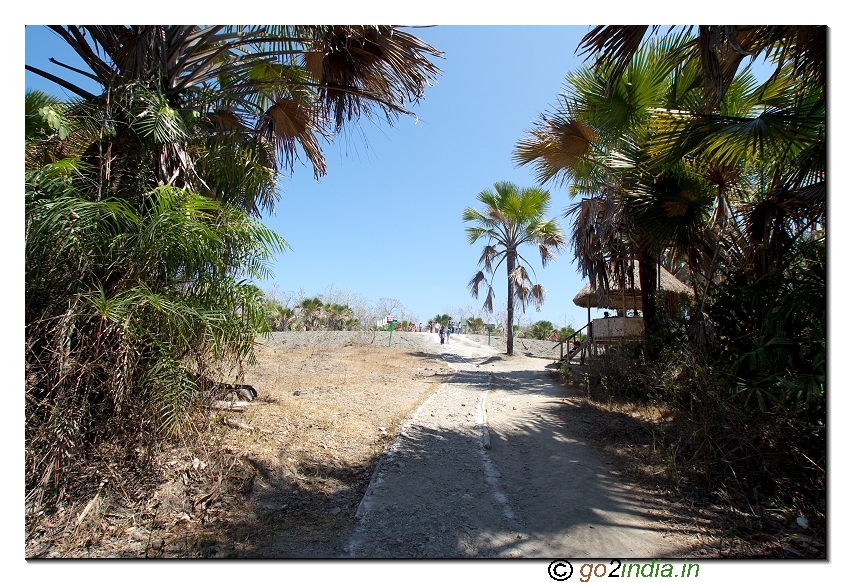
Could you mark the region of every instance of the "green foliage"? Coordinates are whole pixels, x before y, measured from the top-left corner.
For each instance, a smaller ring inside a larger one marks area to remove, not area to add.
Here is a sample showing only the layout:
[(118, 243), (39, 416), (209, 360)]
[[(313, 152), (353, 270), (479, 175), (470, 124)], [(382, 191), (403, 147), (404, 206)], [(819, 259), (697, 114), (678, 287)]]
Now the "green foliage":
[(68, 137), (69, 131), (64, 119), (60, 114), (49, 106), (46, 106), (39, 109), (39, 113), (46, 121), (49, 127), (55, 130), (60, 140), (64, 140)]
[(535, 323), (527, 329), (527, 335), (533, 338), (541, 340), (547, 340), (551, 339), (555, 333), (554, 325), (550, 321), (542, 320)]
[(299, 305), (301, 319), (306, 331), (315, 330), (319, 325), (323, 303), (319, 298), (315, 297), (316, 298), (305, 298)]
[(469, 333), (479, 334), (485, 331), (486, 322), (482, 318), (478, 317), (475, 317), (467, 319), (466, 324)]
[[(602, 52), (593, 64), (568, 75), (566, 88), (553, 112), (545, 114), (516, 148), (515, 161), (533, 165), (541, 182), (569, 183), (571, 195), (587, 195), (567, 211), (573, 220), (572, 244), (582, 272), (597, 287), (608, 288), (608, 266), (638, 260), (647, 343), (642, 347), (614, 347), (593, 376), (610, 396), (655, 400), (683, 422), (678, 435), (667, 435), (671, 468), (712, 490), (720, 485), (746, 498), (753, 487), (823, 511), (826, 409), (826, 91), (822, 64), (826, 54), (825, 27), (699, 27), (700, 38), (674, 32), (657, 41), (640, 42), (640, 27), (600, 27), (584, 40)], [(652, 278), (642, 277), (660, 263), (686, 274), (698, 301), (687, 307), (689, 322), (683, 322), (655, 294)], [(777, 64), (775, 75), (760, 85), (747, 70), (737, 71), (744, 44), (752, 54), (770, 54)]]
[(452, 320), (451, 316), (447, 314), (438, 314), (432, 319), (436, 324), (441, 325), (447, 327)]
[(264, 307), (270, 330), (279, 331), (291, 330), (300, 327), (306, 330), (358, 330), (362, 328), (360, 321), (354, 317), (352, 309), (347, 305), (332, 302), (324, 303), (320, 297), (305, 298), (293, 308), (277, 300), (273, 293), (265, 296)]
[(576, 333), (572, 326), (569, 326), (560, 328), (557, 332), (558, 340), (561, 341), (565, 341), (571, 339), (571, 338), (577, 341), (582, 341), (586, 338), (586, 334), (582, 333)]
[(824, 236), (804, 238), (786, 259), (786, 264), (773, 269), (755, 281), (749, 281), (746, 273), (738, 272), (715, 289), (708, 311), (720, 334), (717, 356), (732, 363), (729, 372), (729, 384), (734, 387), (735, 399), (745, 407), (757, 407), (763, 412), (795, 413), (807, 410), (824, 411), (826, 383), (826, 252)]
[[(391, 121), (420, 96), (439, 71), (427, 58), (441, 54), (415, 37), (389, 26), (50, 26), (84, 61), (90, 70), (62, 69), (65, 79), (27, 63), (27, 70), (55, 81), (79, 98), (65, 102), (38, 92), (27, 93), (25, 110), (26, 362), (26, 490), (29, 510), (34, 511), (46, 495), (55, 503), (65, 490), (70, 476), (100, 444), (110, 443), (129, 452), (187, 432), (198, 412), (201, 379), (237, 373), (252, 360), (255, 335), (292, 324), (294, 309), (266, 299), (254, 282), (269, 275), (269, 262), (288, 245), (257, 219), (275, 206), (280, 168), (293, 168), (300, 152), (311, 161), (317, 177), (326, 172), (319, 141), (364, 115), (381, 112)], [(347, 307), (302, 306), (308, 327), (326, 313), (334, 329), (352, 318)], [(72, 80), (80, 73), (99, 85), (98, 96), (83, 89)], [(349, 46), (367, 45), (375, 51), (349, 52)]]
[(352, 311), (349, 306), (335, 303), (331, 303), (323, 305), (323, 310), (325, 317), (325, 325), (328, 330), (352, 330), (349, 324), (357, 321), (352, 319)]
[(264, 306), (269, 329), (273, 331), (282, 331), (289, 330), (294, 322), (296, 314), (294, 310), (286, 306), (276, 299), (266, 296)]
[[(266, 263), (286, 246), (283, 240), (243, 212), (181, 189), (163, 186), (145, 194), (146, 205), (138, 209), (119, 199), (88, 200), (76, 187), (82, 179), (56, 179), (65, 173), (50, 165), (26, 176), (26, 321), (28, 486), (67, 470), (88, 445), (109, 433), (147, 440), (179, 433), (190, 419), (200, 394), (196, 381), (220, 361), (242, 362), (251, 358), (255, 334), (268, 330), (262, 292), (244, 279), (264, 276)], [(239, 260), (227, 264), (223, 259), (229, 256)]]

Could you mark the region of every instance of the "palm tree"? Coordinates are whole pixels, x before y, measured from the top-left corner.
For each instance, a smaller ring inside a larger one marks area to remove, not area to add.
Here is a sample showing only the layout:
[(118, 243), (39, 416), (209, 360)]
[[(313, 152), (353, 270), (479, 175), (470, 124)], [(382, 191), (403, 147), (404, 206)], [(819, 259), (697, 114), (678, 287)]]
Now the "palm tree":
[[(629, 117), (619, 117), (612, 110), (645, 87), (632, 75), (647, 48), (643, 40), (648, 27), (599, 27), (585, 38), (582, 46), (599, 58), (583, 72), (596, 83), (591, 94), (603, 97), (598, 109), (584, 109), (582, 99), (566, 99), (540, 122), (517, 147), (517, 162), (534, 163), (542, 180), (570, 181), (571, 193), (591, 195), (574, 206), (575, 231), (587, 249), (617, 256), (617, 245), (636, 246), (635, 229), (663, 243), (662, 258), (684, 264), (701, 304), (689, 310), (694, 343), (674, 347), (673, 359), (659, 361), (657, 371), (692, 358), (709, 366), (699, 373), (707, 382), (681, 383), (681, 389), (691, 391), (690, 404), (676, 405), (686, 418), (693, 402), (716, 403), (719, 411), (744, 411), (744, 424), (736, 414), (727, 425), (719, 417), (710, 439), (720, 445), (714, 450), (724, 466), (719, 479), (739, 480), (752, 458), (769, 459), (777, 450), (793, 479), (774, 471), (765, 483), (800, 482), (805, 470), (814, 504), (822, 513), (826, 460), (826, 431), (820, 430), (804, 436), (787, 431), (789, 427), (825, 427), (826, 259), (825, 230), (826, 153), (825, 124), (826, 27), (796, 26), (705, 27), (662, 58), (670, 66), (665, 100), (654, 102), (634, 132), (631, 124), (621, 124), (621, 141), (608, 129)], [(775, 75), (759, 85), (738, 68), (749, 54), (773, 58)], [(745, 455), (736, 454), (745, 427), (747, 435), (787, 435), (788, 445), (756, 445)], [(677, 175), (698, 188), (681, 188)], [(607, 109), (607, 120), (595, 118)], [(705, 427), (699, 415), (695, 427)]]
[(447, 327), (451, 320), (451, 316), (447, 314), (442, 314), (440, 315), (436, 315), (432, 320), (433, 322), (442, 326)]
[[(731, 241), (720, 243), (722, 232), (742, 240), (744, 223), (781, 224), (771, 221), (780, 207), (800, 209), (808, 203), (814, 223), (823, 215), (825, 196), (825, 161), (824, 106), (822, 87), (789, 77), (792, 68), (787, 68), (760, 86), (746, 70), (723, 84), (723, 98), (713, 111), (707, 113), (701, 63), (693, 59), (683, 62), (678, 57), (694, 47), (694, 38), (681, 34), (628, 51), (631, 61), (622, 70), (618, 65), (598, 63), (568, 76), (569, 87), (553, 113), (545, 115), (520, 143), (515, 154), (518, 164), (534, 164), (540, 181), (571, 182), (571, 194), (590, 194), (570, 208), (568, 215), (573, 216), (573, 245), (582, 273), (603, 290), (607, 287), (606, 263), (629, 265), (634, 254), (642, 265), (641, 274), (654, 274), (653, 264), (661, 259), (685, 261), (703, 304), (723, 258), (720, 253)], [(772, 194), (749, 219), (732, 219), (735, 203), (752, 203), (753, 187), (772, 175), (773, 183), (765, 189)], [(647, 338), (652, 338), (657, 327), (652, 296), (654, 279), (641, 282)], [(752, 226), (751, 231), (765, 233), (764, 227)], [(614, 269), (618, 277), (625, 277), (623, 269)]]
[[(264, 278), (270, 257), (283, 249), (283, 240), (246, 213), (183, 189), (163, 185), (145, 194), (150, 204), (140, 208), (120, 199), (90, 200), (90, 184), (82, 178), (78, 160), (65, 158), (26, 173), (25, 190), (26, 228), (25, 272), (26, 366), (26, 489), (29, 509), (39, 508), (44, 497), (59, 494), (53, 485), (65, 483), (94, 445), (109, 439), (153, 446), (159, 438), (179, 434), (192, 419), (198, 408), (198, 379), (210, 374), (219, 362), (242, 363), (251, 359), (255, 334), (267, 326), (262, 292), (248, 280)], [(240, 260), (222, 264), (221, 253), (233, 254)]]
[(494, 191), (484, 190), (477, 195), (478, 201), (485, 205), (482, 211), (468, 206), (463, 213), (463, 221), (475, 224), (466, 227), (467, 239), (471, 245), (482, 239), (487, 240), (478, 264), (483, 268), (474, 275), (469, 284), (473, 297), (477, 298), (482, 282), (489, 288), (483, 306), (488, 312), (492, 312), (494, 295), (492, 280), (499, 266), (505, 261), (507, 273), (507, 354), (513, 354), (513, 339), (514, 301), (518, 300), (523, 311), (530, 300), (539, 309), (544, 299), (545, 289), (539, 284), (533, 283), (527, 267), (534, 273), (533, 268), (518, 251), (524, 244), (537, 245), (543, 266), (557, 258), (556, 252), (562, 248), (565, 242), (563, 234), (555, 219), (544, 218), (549, 209), (550, 195), (546, 190), (535, 188), (520, 188), (509, 182), (499, 182), (494, 185)]
[[(823, 286), (820, 261), (825, 222), (826, 178), (825, 87), (804, 61), (819, 52), (804, 50), (761, 85), (745, 70), (718, 87), (706, 88), (701, 61), (672, 59), (695, 41), (685, 35), (642, 46), (623, 70), (603, 60), (567, 77), (570, 87), (553, 113), (546, 114), (518, 145), (515, 156), (518, 164), (534, 164), (540, 181), (570, 182), (571, 194), (590, 195), (569, 208), (573, 221), (573, 244), (580, 267), (600, 287), (606, 287), (605, 262), (636, 254), (642, 266), (659, 259), (685, 267), (700, 303), (690, 314), (692, 334), (704, 351), (719, 336), (712, 320), (721, 321), (729, 336), (715, 348), (738, 346), (723, 358), (728, 361), (765, 362), (763, 334), (772, 339), (773, 352), (794, 338), (802, 351), (823, 350), (822, 313), (816, 303), (794, 302), (789, 281), (807, 281), (797, 287), (807, 295)], [(804, 36), (814, 42), (820, 32), (798, 30), (777, 53), (781, 62)], [(776, 311), (764, 303), (786, 298), (789, 306), (779, 323)], [(653, 335), (654, 314), (644, 312), (648, 338)], [(722, 90), (722, 98), (705, 98), (708, 91)], [(763, 379), (758, 365), (748, 376)], [(791, 362), (795, 358), (777, 356), (775, 362)], [(642, 305), (651, 308), (655, 303), (645, 296)], [(817, 394), (808, 387), (798, 394)]]
[(541, 340), (550, 340), (555, 332), (555, 328), (552, 322), (545, 320), (536, 322), (528, 328), (527, 333), (533, 338)]
[[(753, 250), (765, 240), (796, 240), (785, 232), (786, 209), (804, 224), (822, 224), (825, 216), (826, 186), (825, 86), (826, 80), (826, 26), (698, 26), (696, 37), (678, 32), (679, 43), (663, 57), (670, 64), (676, 63), (676, 84), (681, 91), (683, 76), (691, 87), (699, 87), (698, 98), (668, 103), (652, 113), (652, 134), (647, 144), (656, 168), (684, 159), (694, 161), (699, 173), (716, 188), (716, 202), (711, 226), (733, 236), (751, 249), (740, 249), (740, 259), (766, 256)], [(641, 49), (641, 40), (651, 27), (633, 26), (599, 26), (583, 38), (580, 48), (597, 55), (595, 70), (611, 70), (605, 88), (609, 95)], [(718, 233), (705, 232), (709, 244), (703, 249), (692, 249), (689, 268), (704, 282), (703, 301), (720, 263)], [(759, 87), (747, 72), (739, 70), (745, 59), (764, 55), (775, 68), (772, 76)], [(735, 193), (748, 192), (740, 201), (750, 204), (752, 211), (736, 221), (732, 218)], [(773, 250), (773, 263), (791, 248), (781, 244)], [(763, 262), (756, 270), (762, 274), (770, 267)], [(726, 243), (740, 247), (732, 238)], [(685, 27), (686, 33), (696, 27)]]
[(485, 327), (486, 324), (482, 318), (478, 317), (472, 317), (466, 320), (466, 324), (471, 333), (481, 333)]
[(289, 329), (296, 315), (294, 310), (281, 304), (278, 302), (273, 302), (268, 307), (270, 321), (270, 329), (277, 331), (285, 331)]
[[(703, 99), (698, 109), (702, 112), (713, 112), (723, 101), (743, 61), (748, 57), (752, 60), (761, 55), (769, 55), (775, 65), (775, 76), (779, 76), (785, 68), (804, 85), (826, 87), (827, 57), (827, 27), (806, 25), (701, 25), (684, 27), (676, 32), (671, 26), (666, 34), (687, 34), (690, 40), (668, 55), (670, 62), (692, 64), (700, 69)], [(613, 88), (644, 44), (647, 34), (659, 32), (660, 26), (626, 25), (610, 25), (596, 27), (584, 36), (579, 45), (580, 53), (596, 57), (595, 67), (612, 69), (607, 88)], [(690, 36), (695, 28), (697, 35)]]
[(318, 298), (306, 298), (298, 305), (301, 311), (301, 315), (306, 331), (314, 330), (315, 329), (324, 305), (322, 301)]
[(335, 303), (331, 303), (324, 306), (324, 311), (327, 322), (327, 328), (330, 330), (342, 330), (346, 328), (346, 324), (352, 317), (352, 311), (349, 306)]
[[(72, 81), (27, 63), (26, 69), (51, 80), (80, 97), (89, 108), (92, 119), (101, 116), (109, 120), (109, 129), (90, 145), (85, 157), (99, 177), (106, 179), (102, 189), (127, 192), (121, 178), (142, 160), (151, 162), (148, 180), (191, 189), (212, 198), (227, 197), (253, 213), (271, 209), (278, 196), (274, 186), (257, 189), (225, 189), (225, 181), (246, 168), (257, 181), (284, 168), (292, 170), (300, 149), (312, 163), (317, 178), (325, 173), (326, 167), (319, 142), (360, 117), (382, 112), (390, 122), (401, 113), (407, 113), (406, 103), (418, 101), (439, 70), (428, 59), (442, 53), (394, 26), (109, 26), (50, 26), (84, 60), (90, 71), (82, 71), (54, 60), (54, 65), (97, 82), (103, 88), (99, 96), (86, 91)], [(207, 150), (211, 144), (234, 151), (231, 156), (217, 156)]]
[[(320, 142), (363, 118), (382, 113), (390, 123), (420, 99), (438, 71), (429, 59), (442, 54), (405, 31), (390, 26), (51, 26), (83, 60), (86, 71), (53, 60), (60, 74), (51, 73), (30, 62), (25, 69), (51, 80), (78, 97), (65, 103), (38, 93), (27, 95), (25, 184), (26, 238), (27, 496), (63, 482), (93, 445), (118, 437), (126, 444), (152, 443), (187, 426), (198, 406), (199, 377), (252, 362), (255, 335), (269, 330), (263, 293), (252, 283), (269, 275), (268, 263), (287, 243), (259, 222), (259, 215), (274, 208), (280, 176), (303, 154), (318, 176), (326, 172)], [(85, 91), (73, 80), (82, 76), (98, 83), (98, 91)], [(66, 488), (57, 486), (50, 490), (57, 496)]]
[[(695, 64), (677, 65), (668, 56), (692, 42), (689, 36), (682, 35), (644, 45), (612, 85), (616, 67), (585, 67), (567, 76), (567, 87), (553, 113), (545, 114), (518, 144), (514, 155), (518, 165), (533, 164), (541, 182), (570, 183), (570, 195), (586, 195), (568, 209), (566, 216), (572, 218), (572, 245), (582, 275), (589, 278), (593, 287), (607, 292), (610, 275), (622, 285), (634, 275), (630, 265), (638, 261), (646, 338), (651, 345), (661, 326), (656, 310), (656, 272), (659, 261), (687, 255), (704, 235), (711, 207), (723, 204), (725, 191), (734, 188), (737, 175), (732, 168), (717, 166), (709, 172), (692, 157), (666, 157), (656, 154), (660, 131), (655, 123), (660, 111), (680, 112), (698, 107), (702, 100), (699, 71)], [(751, 78), (743, 77), (730, 90), (729, 108), (742, 107), (747, 100), (742, 97)], [(721, 179), (712, 187), (711, 177)]]

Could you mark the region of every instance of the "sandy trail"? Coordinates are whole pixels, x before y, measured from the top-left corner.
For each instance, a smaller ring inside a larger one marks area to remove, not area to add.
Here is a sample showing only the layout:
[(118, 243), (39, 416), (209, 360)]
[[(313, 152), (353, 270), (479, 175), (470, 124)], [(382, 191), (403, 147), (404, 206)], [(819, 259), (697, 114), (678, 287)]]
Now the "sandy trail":
[[(508, 357), (463, 335), (453, 335), (449, 344), (440, 346), (436, 335), (429, 335), (446, 362), (457, 372), (415, 412), (388, 453), (380, 460), (357, 514), (358, 521), (343, 556), (376, 558), (437, 557), (669, 557), (677, 555), (677, 537), (642, 511), (646, 503), (616, 479), (590, 447), (570, 437), (568, 428), (553, 412), (565, 390), (550, 381), (544, 367), (552, 360), (518, 355)], [(490, 450), (483, 445), (489, 431)]]

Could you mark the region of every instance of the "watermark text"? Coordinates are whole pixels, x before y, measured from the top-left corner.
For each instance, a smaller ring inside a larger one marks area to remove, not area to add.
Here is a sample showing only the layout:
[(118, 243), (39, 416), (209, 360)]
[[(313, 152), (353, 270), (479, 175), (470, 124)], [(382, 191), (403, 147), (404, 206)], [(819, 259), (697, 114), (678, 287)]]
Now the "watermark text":
[(588, 583), (592, 577), (597, 578), (618, 578), (623, 577), (650, 578), (654, 577), (671, 578), (682, 578), (699, 577), (699, 564), (684, 562), (681, 567), (654, 559), (645, 563), (632, 563), (627, 560), (613, 559), (608, 563), (584, 563), (574, 568), (570, 561), (558, 559), (551, 562), (548, 568), (548, 574), (554, 581), (566, 581), (575, 575), (578, 581), (582, 583)]

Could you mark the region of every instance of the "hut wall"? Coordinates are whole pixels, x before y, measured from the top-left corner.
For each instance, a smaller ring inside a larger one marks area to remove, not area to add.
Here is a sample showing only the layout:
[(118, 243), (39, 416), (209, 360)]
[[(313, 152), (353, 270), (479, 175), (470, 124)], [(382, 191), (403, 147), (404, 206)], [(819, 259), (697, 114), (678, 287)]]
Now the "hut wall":
[(594, 340), (604, 340), (628, 337), (642, 336), (644, 327), (642, 317), (625, 317), (619, 316), (614, 317), (595, 319), (592, 322), (592, 335)]

